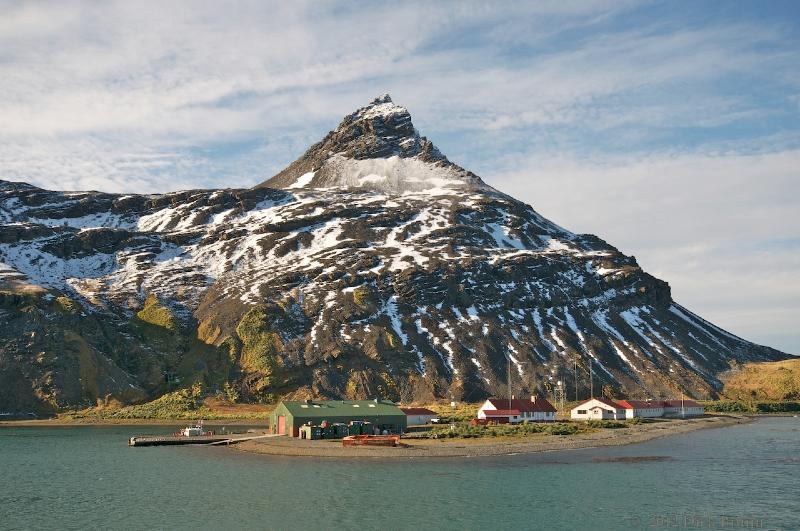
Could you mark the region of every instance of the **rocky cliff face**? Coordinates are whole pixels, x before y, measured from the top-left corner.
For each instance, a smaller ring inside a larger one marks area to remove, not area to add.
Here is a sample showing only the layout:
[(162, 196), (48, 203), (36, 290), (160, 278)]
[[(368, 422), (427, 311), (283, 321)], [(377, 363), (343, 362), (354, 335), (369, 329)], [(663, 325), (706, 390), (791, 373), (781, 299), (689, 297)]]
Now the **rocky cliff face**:
[(513, 393), (551, 392), (560, 379), (573, 397), (576, 372), (579, 394), (585, 394), (592, 371), (595, 389), (635, 397), (677, 395), (714, 396), (721, 386), (717, 376), (735, 362), (783, 359), (786, 355), (729, 334), (672, 301), (668, 284), (642, 271), (636, 261), (595, 236), (572, 233), (543, 218), (529, 206), (499, 192), (448, 159), (414, 128), (408, 111), (384, 95), (345, 118), (336, 129), (275, 177), (252, 189), (196, 190), (159, 195), (120, 195), (91, 192), (51, 192), (21, 183), (0, 183), (0, 411), (46, 410), (110, 399), (137, 400), (198, 381), (213, 389), (230, 382), (250, 400), (270, 400), (280, 396), (370, 397), (376, 395), (405, 400), (443, 397), (470, 400), (507, 392), (509, 371)]

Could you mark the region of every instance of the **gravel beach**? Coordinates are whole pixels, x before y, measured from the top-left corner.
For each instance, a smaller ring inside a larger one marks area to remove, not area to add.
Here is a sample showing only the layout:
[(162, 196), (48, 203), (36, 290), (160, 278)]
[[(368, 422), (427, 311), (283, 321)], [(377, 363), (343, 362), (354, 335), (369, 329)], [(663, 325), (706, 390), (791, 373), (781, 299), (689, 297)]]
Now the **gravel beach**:
[(490, 437), (471, 439), (403, 439), (407, 446), (394, 448), (388, 447), (343, 447), (340, 440), (301, 440), (296, 438), (278, 437), (241, 443), (230, 448), (239, 451), (269, 455), (323, 457), (368, 457), (381, 458), (468, 457), (508, 455), (570, 449), (623, 445), (644, 442), (657, 438), (702, 429), (725, 427), (750, 422), (750, 417), (727, 415), (712, 416), (708, 415), (700, 418), (663, 420), (645, 424), (636, 424), (626, 428), (604, 429), (595, 432), (564, 436), (538, 434), (522, 437)]

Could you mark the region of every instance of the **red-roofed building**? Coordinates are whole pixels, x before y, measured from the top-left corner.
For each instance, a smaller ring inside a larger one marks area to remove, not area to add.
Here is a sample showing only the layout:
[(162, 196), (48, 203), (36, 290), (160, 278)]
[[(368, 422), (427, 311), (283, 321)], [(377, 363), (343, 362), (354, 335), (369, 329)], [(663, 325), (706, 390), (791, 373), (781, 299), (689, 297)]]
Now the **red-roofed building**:
[(692, 400), (649, 400), (645, 401), (637, 400), (618, 400), (614, 401), (604, 398), (593, 398), (582, 403), (571, 410), (571, 418), (586, 420), (618, 420), (636, 418), (655, 418), (667, 416), (698, 416), (704, 414), (704, 407)]
[(571, 418), (581, 420), (624, 420), (626, 416), (624, 407), (612, 400), (604, 398), (593, 398), (580, 404), (571, 410)]
[(616, 402), (625, 409), (625, 418), (655, 418), (664, 416), (664, 402), (652, 400), (645, 401), (637, 400), (617, 400)]
[(430, 409), (418, 407), (408, 407), (404, 408), (399, 408), (406, 414), (407, 420), (407, 426), (420, 425), (428, 424), (434, 419), (438, 418), (438, 414)]
[(550, 402), (540, 397), (533, 396), (529, 399), (488, 398), (479, 409), (476, 418), (502, 422), (518, 423), (526, 421), (537, 422), (555, 422), (556, 410)]

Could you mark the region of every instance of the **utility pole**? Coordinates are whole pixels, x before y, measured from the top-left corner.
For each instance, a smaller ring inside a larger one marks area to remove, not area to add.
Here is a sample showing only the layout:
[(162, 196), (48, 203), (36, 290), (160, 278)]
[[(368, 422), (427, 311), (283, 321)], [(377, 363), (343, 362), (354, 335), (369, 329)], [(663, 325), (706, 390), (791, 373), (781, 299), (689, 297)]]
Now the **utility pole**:
[(593, 390), (593, 360), (590, 355), (589, 359), (589, 363), (590, 383), (590, 398), (594, 399)]
[(576, 350), (574, 357), (574, 373), (575, 395), (575, 399), (576, 403), (579, 400), (578, 395), (578, 354)]
[(507, 374), (508, 392), (509, 410), (513, 409), (512, 406), (512, 401), (511, 370), (511, 357), (510, 353), (507, 353)]

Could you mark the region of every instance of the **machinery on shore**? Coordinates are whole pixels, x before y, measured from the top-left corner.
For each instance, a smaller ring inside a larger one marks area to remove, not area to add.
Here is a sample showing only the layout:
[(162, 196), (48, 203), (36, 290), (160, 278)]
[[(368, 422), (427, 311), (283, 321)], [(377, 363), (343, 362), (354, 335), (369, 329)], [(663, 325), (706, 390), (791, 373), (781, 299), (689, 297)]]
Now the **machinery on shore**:
[(353, 446), (388, 446), (392, 447), (403, 446), (400, 442), (400, 435), (351, 435), (343, 438), (342, 443), (344, 447)]

